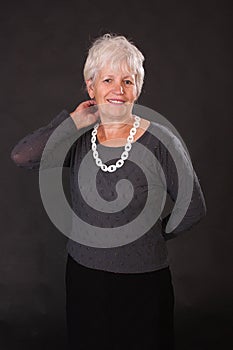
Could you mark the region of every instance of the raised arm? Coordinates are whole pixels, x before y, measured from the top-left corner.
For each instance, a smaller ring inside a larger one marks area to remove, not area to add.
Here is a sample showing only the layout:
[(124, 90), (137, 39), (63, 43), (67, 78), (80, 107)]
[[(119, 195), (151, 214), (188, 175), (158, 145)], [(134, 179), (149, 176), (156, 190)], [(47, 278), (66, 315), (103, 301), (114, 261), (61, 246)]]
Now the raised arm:
[[(54, 166), (59, 159), (60, 154), (62, 154), (62, 146), (64, 150), (70, 142), (73, 145), (75, 141), (80, 135), (83, 128), (96, 121), (98, 117), (97, 113), (95, 114), (92, 107), (95, 102), (91, 101), (84, 101), (71, 113), (64, 109), (48, 124), (30, 133), (24, 137), (15, 145), (10, 154), (11, 158), (18, 167), (29, 169), (39, 169), (42, 155), (48, 140), (52, 134), (54, 136), (49, 146), (51, 148), (46, 152), (46, 156), (53, 156), (48, 161), (49, 167)], [(68, 147), (69, 149), (64, 161), (63, 166), (69, 167), (72, 148)], [(64, 123), (61, 128), (57, 129), (63, 121)]]
[[(167, 240), (174, 238), (181, 232), (189, 230), (201, 220), (206, 214), (206, 205), (203, 193), (197, 176), (193, 168), (191, 161), (179, 139), (174, 134), (167, 148), (160, 142), (160, 159), (166, 180), (167, 192), (170, 196), (173, 202), (175, 203), (173, 209), (162, 221), (163, 237)], [(183, 213), (182, 219), (180, 222), (181, 213)]]
[[(52, 120), (49, 124), (42, 127), (28, 134), (19, 141), (14, 147), (11, 152), (11, 158), (18, 167), (29, 169), (37, 169), (39, 168), (42, 155), (43, 151), (48, 140), (54, 131), (65, 119), (70, 118), (70, 114), (65, 110), (63, 110), (54, 118)], [(64, 166), (69, 166), (70, 153), (68, 153), (65, 161)], [(62, 136), (60, 140), (62, 142)]]

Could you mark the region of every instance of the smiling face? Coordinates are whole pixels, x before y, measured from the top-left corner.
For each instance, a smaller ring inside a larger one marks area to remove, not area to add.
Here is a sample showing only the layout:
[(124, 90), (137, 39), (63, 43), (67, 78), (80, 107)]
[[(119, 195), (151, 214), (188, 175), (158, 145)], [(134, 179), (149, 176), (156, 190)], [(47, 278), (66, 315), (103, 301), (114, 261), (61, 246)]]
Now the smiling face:
[(86, 82), (89, 95), (92, 99), (94, 97), (99, 109), (100, 116), (106, 120), (110, 120), (108, 119), (119, 121), (119, 118), (127, 117), (131, 114), (134, 102), (137, 98), (137, 90), (135, 78), (135, 74), (132, 74), (129, 70), (126, 65), (122, 65), (121, 69), (117, 71), (112, 69), (108, 63), (103, 69), (99, 71), (94, 82), (94, 83), (90, 80)]

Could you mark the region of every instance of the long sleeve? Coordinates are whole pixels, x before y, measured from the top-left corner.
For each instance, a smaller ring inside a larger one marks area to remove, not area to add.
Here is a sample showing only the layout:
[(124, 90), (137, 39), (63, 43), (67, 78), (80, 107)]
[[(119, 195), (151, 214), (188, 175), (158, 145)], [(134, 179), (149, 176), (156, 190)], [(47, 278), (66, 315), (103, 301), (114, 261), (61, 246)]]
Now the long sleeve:
[[(10, 154), (11, 158), (18, 167), (29, 169), (33, 169), (38, 170), (40, 166), (40, 163), (43, 151), (48, 140), (57, 127), (65, 120), (68, 118), (66, 125), (56, 137), (56, 141), (54, 144), (54, 148), (59, 146), (63, 142), (65, 142), (69, 134), (74, 134), (76, 130), (76, 127), (69, 113), (64, 109), (54, 118), (53, 118), (49, 124), (42, 127), (28, 134), (24, 137), (15, 145)], [(71, 148), (67, 154), (63, 165), (69, 167)]]
[(180, 232), (189, 230), (201, 220), (206, 214), (206, 205), (203, 193), (197, 176), (193, 168), (191, 161), (179, 139), (174, 134), (167, 148), (160, 142), (160, 158), (165, 176), (167, 192), (172, 200), (175, 204), (171, 212), (167, 216), (162, 219), (162, 233), (165, 239), (168, 240), (177, 237)]

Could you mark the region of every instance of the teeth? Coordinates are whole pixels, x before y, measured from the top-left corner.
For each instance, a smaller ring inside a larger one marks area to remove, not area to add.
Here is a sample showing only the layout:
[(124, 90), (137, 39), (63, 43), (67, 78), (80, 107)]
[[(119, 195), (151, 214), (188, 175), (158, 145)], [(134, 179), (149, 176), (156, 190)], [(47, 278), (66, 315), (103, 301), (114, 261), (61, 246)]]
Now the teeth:
[(112, 103), (121, 104), (123, 104), (125, 102), (116, 100), (109, 100), (111, 99), (107, 100)]

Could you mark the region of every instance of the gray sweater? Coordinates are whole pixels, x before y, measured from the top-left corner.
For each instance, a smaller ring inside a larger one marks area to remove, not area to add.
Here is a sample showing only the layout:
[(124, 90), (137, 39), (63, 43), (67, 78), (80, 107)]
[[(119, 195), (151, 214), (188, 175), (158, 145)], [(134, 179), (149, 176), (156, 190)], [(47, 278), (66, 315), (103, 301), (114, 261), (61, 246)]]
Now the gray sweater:
[[(106, 212), (99, 210), (85, 201), (80, 188), (78, 173), (83, 160), (88, 154), (92, 154), (91, 147), (91, 133), (93, 126), (84, 129), (79, 133), (69, 113), (64, 109), (47, 125), (42, 127), (27, 135), (17, 143), (11, 152), (11, 157), (17, 166), (38, 171), (44, 147), (50, 136), (61, 123), (66, 120), (66, 126), (57, 135), (53, 150), (59, 159), (59, 145), (66, 142), (69, 137), (74, 137), (74, 141), (67, 154), (63, 166), (70, 168), (70, 188), (72, 207), (75, 214), (83, 221), (95, 227), (112, 230), (117, 227), (123, 227), (140, 216), (150, 196), (149, 209), (141, 222), (146, 228), (154, 212), (158, 217), (154, 224), (149, 225), (149, 229), (137, 239), (123, 245), (110, 247), (99, 247), (82, 244), (75, 240), (69, 238), (67, 244), (67, 252), (79, 263), (90, 268), (122, 273), (139, 273), (157, 270), (169, 266), (169, 260), (166, 241), (176, 237), (180, 233), (188, 230), (200, 221), (202, 217), (206, 215), (206, 206), (203, 194), (196, 174), (187, 158), (187, 154), (178, 139), (169, 129), (151, 121), (149, 127), (144, 133), (132, 146), (128, 158), (122, 167), (111, 173), (102, 171), (95, 163), (93, 157), (89, 158), (89, 169), (96, 167), (96, 187), (99, 195), (105, 202), (109, 202), (109, 207), (118, 197), (116, 186), (120, 180), (127, 179), (132, 185), (133, 191), (125, 193), (121, 205), (129, 193), (132, 196), (125, 207)], [(98, 138), (96, 142), (100, 157), (107, 165), (114, 164), (119, 159), (124, 147), (108, 147), (98, 143)], [(164, 189), (175, 204), (172, 211), (164, 218), (157, 213), (163, 208), (162, 194)], [(178, 189), (181, 184), (185, 190), (187, 176), (193, 180), (193, 187), (190, 200), (187, 205), (186, 191), (180, 195)], [(169, 223), (175, 227), (168, 234), (167, 227)], [(181, 221), (175, 224), (183, 209), (184, 213)], [(56, 166), (56, 157), (52, 157)], [(87, 193), (92, 189), (86, 188)], [(179, 162), (180, 173), (177, 168)], [(111, 161), (105, 161), (111, 158)]]

